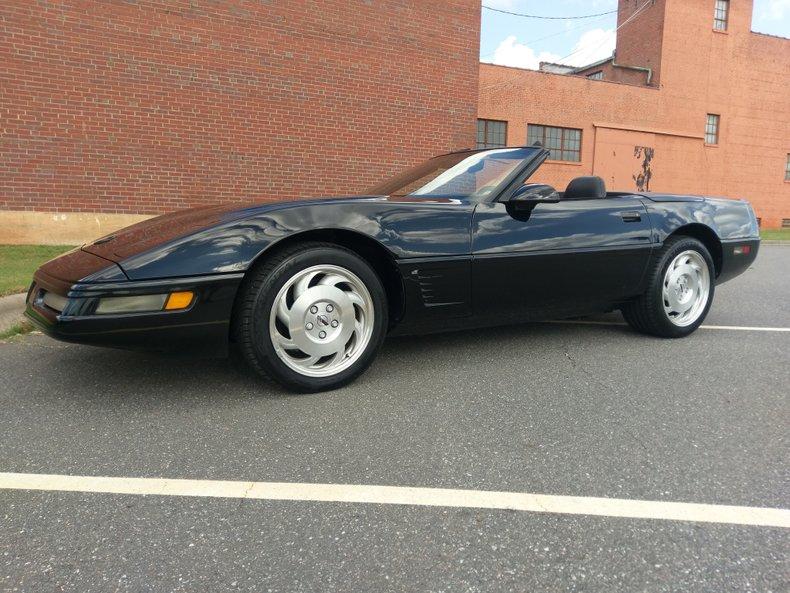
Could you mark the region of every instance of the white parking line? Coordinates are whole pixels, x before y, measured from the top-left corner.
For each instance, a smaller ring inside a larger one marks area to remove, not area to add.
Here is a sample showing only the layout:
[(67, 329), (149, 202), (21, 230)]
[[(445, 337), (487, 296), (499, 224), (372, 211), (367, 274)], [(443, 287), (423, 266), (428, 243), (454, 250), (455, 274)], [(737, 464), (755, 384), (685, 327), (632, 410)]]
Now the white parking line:
[[(743, 331), (778, 332), (790, 332), (790, 328), (786, 327), (743, 326), (707, 325), (701, 325), (699, 329), (718, 330)], [(588, 320), (572, 320), (555, 320), (542, 322), (542, 323), (559, 324), (599, 325), (606, 326), (627, 326), (626, 322)]]
[(790, 328), (778, 327), (746, 326), (730, 326), (708, 325), (701, 325), (701, 329), (721, 330), (744, 331), (778, 332), (790, 332)]
[(0, 489), (201, 497), (231, 498), (288, 501), (310, 501), (511, 510), (529, 512), (731, 524), (790, 528), (790, 510), (785, 509), (607, 498), (564, 496), (524, 493), (431, 488), (360, 485), (262, 482), (81, 476), (16, 473), (0, 473)]

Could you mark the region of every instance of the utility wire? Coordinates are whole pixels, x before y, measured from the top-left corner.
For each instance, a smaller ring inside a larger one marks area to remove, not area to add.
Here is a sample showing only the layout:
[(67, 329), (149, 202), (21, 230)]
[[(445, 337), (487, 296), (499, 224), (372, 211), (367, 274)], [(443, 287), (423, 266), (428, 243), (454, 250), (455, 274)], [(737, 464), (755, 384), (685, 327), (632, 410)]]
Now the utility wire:
[[(654, 0), (645, 0), (644, 4), (640, 7), (627, 19), (614, 30), (615, 33), (630, 22), (644, 10), (648, 6), (654, 3)], [(519, 84), (512, 81), (505, 81), (493, 84), (481, 88), (488, 90), (500, 87), (516, 86)], [(558, 62), (564, 60), (585, 48), (581, 48), (562, 58)], [(604, 43), (600, 43), (595, 49), (602, 46)]]
[[(535, 43), (559, 36), (568, 34), (574, 31), (588, 27), (589, 26), (588, 22), (583, 24), (572, 27), (541, 37), (524, 42), (524, 46), (525, 45), (529, 46)], [(496, 52), (496, 50), (480, 57), (481, 60), (483, 60), (494, 55)]]
[(592, 18), (616, 13), (616, 10), (594, 14), (575, 16), (569, 16), (565, 17), (557, 16), (545, 16), (535, 15), (513, 12), (484, 5), (482, 5), (482, 8), (495, 12), (519, 17), (546, 20), (572, 20)]
[[(614, 34), (640, 14), (643, 10), (653, 3), (652, 0), (645, 0), (645, 3), (640, 7), (629, 17), (612, 31), (611, 34)], [(583, 47), (580, 48), (563, 57), (558, 60), (558, 63), (562, 63), (562, 61), (582, 51), (590, 51), (590, 53), (594, 53), (598, 49), (608, 42), (608, 38), (592, 49)]]

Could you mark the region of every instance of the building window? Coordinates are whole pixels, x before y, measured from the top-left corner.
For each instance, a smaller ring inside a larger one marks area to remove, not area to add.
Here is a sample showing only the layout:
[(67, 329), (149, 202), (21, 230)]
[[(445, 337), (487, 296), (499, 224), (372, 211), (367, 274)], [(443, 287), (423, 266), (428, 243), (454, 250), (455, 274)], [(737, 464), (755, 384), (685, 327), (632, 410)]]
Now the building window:
[(533, 145), (538, 144), (550, 150), (550, 159), (555, 160), (577, 162), (581, 161), (581, 129), (563, 128), (529, 124), (528, 128), (527, 145)]
[(729, 6), (729, 0), (715, 0), (714, 21), (714, 30), (723, 31), (727, 31)]
[(785, 181), (790, 181), (790, 154), (787, 154), (786, 166), (785, 173)]
[(493, 120), (477, 119), (477, 139), (476, 148), (498, 148), (505, 147), (507, 142), (507, 122)]
[(587, 78), (593, 80), (603, 80), (604, 76), (602, 71), (598, 71), (587, 75)]
[(717, 145), (719, 140), (719, 133), (720, 115), (708, 114), (707, 118), (705, 134), (705, 143), (711, 145)]

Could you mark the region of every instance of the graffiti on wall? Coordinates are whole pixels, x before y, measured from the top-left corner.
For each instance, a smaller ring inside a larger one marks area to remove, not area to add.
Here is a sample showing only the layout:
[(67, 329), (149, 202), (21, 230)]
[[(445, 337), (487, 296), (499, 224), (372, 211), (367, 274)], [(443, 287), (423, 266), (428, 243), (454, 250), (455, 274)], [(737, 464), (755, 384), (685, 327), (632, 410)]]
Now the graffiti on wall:
[(654, 155), (654, 148), (642, 146), (634, 146), (634, 157), (641, 160), (641, 168), (639, 172), (632, 176), (638, 191), (650, 191), (650, 182), (652, 178), (652, 162)]

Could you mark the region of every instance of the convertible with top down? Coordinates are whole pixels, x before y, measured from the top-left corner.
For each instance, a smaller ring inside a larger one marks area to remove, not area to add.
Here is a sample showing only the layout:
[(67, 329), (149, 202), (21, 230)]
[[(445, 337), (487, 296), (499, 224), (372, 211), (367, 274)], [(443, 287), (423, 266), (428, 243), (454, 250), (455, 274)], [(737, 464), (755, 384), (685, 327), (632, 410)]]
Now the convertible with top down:
[(619, 310), (636, 331), (667, 338), (686, 337), (703, 322), (712, 304), (715, 286), (744, 272), (756, 257), (760, 240), (754, 211), (746, 201), (683, 195), (607, 191), (602, 178), (590, 176), (574, 178), (563, 191), (532, 181), (550, 151), (536, 146), (454, 152), (437, 157), (404, 172), (358, 196), (189, 209), (153, 218), (113, 233), (52, 260), (37, 270), (28, 294), (26, 314), (45, 334), (71, 342), (125, 348), (221, 353), (234, 349), (257, 371), (296, 391), (317, 391), (335, 388), (352, 381), (370, 365), (387, 334), (415, 334), (458, 328), (563, 318)]

